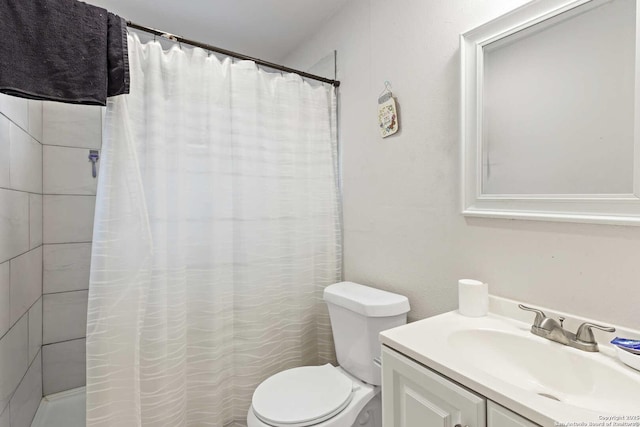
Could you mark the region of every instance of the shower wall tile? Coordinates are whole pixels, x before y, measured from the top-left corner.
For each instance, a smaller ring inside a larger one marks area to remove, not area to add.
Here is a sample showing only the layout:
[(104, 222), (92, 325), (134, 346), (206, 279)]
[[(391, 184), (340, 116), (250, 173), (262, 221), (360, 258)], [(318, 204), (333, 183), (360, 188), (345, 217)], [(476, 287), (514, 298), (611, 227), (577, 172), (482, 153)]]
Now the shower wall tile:
[(42, 315), (43, 311), (42, 298), (39, 298), (37, 302), (33, 304), (28, 313), (28, 338), (29, 342), (28, 359), (31, 363), (41, 350), (42, 342), (43, 317)]
[(10, 413), (9, 406), (7, 406), (4, 410), (0, 407), (0, 427), (10, 427)]
[(34, 410), (35, 402), (40, 400), (37, 384), (41, 382), (41, 366), (37, 356), (41, 350), (41, 316), (37, 312), (41, 309), (42, 275), (42, 146), (38, 140), (42, 135), (41, 112), (41, 102), (0, 95), (0, 427), (17, 427), (29, 425), (28, 419)]
[(92, 241), (93, 229), (93, 222), (95, 203), (95, 196), (74, 196), (44, 195), (44, 202), (43, 239), (44, 243), (65, 243), (88, 242)]
[(28, 101), (27, 99), (0, 94), (0, 113), (5, 115), (10, 120), (23, 129), (28, 130), (28, 118), (29, 114), (28, 109)]
[(25, 314), (36, 301), (40, 298), (42, 291), (42, 247), (37, 248), (11, 260), (10, 263), (10, 286), (11, 320), (12, 324)]
[(43, 229), (43, 196), (39, 194), (29, 194), (29, 200), (30, 204), (29, 211), (29, 220), (30, 250), (41, 245), (42, 245)]
[(9, 135), (10, 121), (4, 116), (0, 114), (0, 188), (10, 188), (10, 142)]
[(70, 243), (68, 244), (52, 244), (44, 246), (43, 255), (43, 292), (44, 294), (88, 289), (89, 281), (91, 254), (91, 243)]
[(29, 193), (0, 189), (0, 263), (8, 260), (29, 250)]
[(10, 147), (10, 188), (17, 190), (26, 191), (36, 193), (42, 193), (42, 145), (22, 129), (11, 122), (9, 131)]
[(43, 346), (43, 391), (45, 395), (83, 386), (86, 384), (86, 339), (79, 339), (78, 340), (68, 341)]
[(18, 386), (26, 371), (28, 366), (28, 320), (27, 316), (23, 316), (9, 331), (0, 341), (0, 407), (5, 407), (14, 391)]
[(43, 136), (43, 101), (28, 100), (28, 133), (39, 142), (42, 142)]
[(10, 324), (10, 262), (6, 262), (0, 265), (0, 338), (9, 330)]
[(35, 359), (29, 368), (24, 378), (15, 392), (10, 401), (9, 409), (10, 411), (10, 423), (11, 427), (30, 427), (41, 400), (42, 396), (42, 369), (41, 352), (39, 351)]
[(48, 344), (71, 340), (85, 337), (86, 333), (88, 297), (88, 291), (75, 291), (52, 294), (45, 294), (43, 297), (43, 343)]
[(56, 103), (44, 102), (42, 108), (43, 133), (42, 137), (43, 149), (43, 295), (42, 304), (43, 328), (42, 332), (44, 393), (48, 394), (84, 385), (84, 338), (86, 334), (86, 317), (93, 224), (97, 178), (93, 178), (91, 164), (88, 158), (90, 149), (100, 149), (102, 144), (102, 128), (104, 108)]
[(44, 175), (44, 194), (51, 194), (80, 195), (96, 195), (97, 179), (92, 177), (92, 163), (88, 160), (89, 150), (84, 148), (72, 148), (52, 146), (44, 146), (44, 153), (43, 165)]
[(100, 106), (88, 106), (48, 102), (43, 103), (43, 143), (49, 145), (90, 148), (99, 149), (101, 145), (102, 131), (102, 115)]

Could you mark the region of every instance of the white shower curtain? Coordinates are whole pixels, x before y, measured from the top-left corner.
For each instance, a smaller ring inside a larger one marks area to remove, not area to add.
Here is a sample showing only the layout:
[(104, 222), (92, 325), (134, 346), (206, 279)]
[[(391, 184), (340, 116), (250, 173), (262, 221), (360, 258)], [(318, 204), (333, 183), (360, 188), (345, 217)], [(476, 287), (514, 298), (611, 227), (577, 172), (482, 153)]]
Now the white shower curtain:
[(96, 211), (90, 285), (87, 340), (87, 426), (123, 427), (136, 426), (220, 426), (244, 422), (254, 388), (269, 375), (289, 367), (333, 361), (330, 325), (321, 297), (323, 287), (341, 278), (341, 249), (336, 137), (336, 101), (333, 87), (314, 87), (297, 76), (266, 73), (250, 62), (221, 61), (201, 49), (174, 48), (164, 52), (158, 42), (142, 44), (135, 35), (129, 37), (131, 94), (111, 99), (107, 111)]

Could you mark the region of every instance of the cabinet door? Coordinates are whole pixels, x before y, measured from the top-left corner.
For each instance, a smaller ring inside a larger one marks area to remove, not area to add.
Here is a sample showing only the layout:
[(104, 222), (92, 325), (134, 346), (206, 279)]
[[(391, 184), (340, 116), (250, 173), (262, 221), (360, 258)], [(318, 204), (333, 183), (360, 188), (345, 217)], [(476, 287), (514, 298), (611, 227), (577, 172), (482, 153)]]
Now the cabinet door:
[(487, 406), (487, 413), (488, 427), (539, 427), (538, 425), (505, 408), (491, 401), (488, 401)]
[(453, 427), (457, 425), (473, 427), (486, 427), (486, 400), (412, 360), (388, 348), (383, 345), (382, 358), (382, 371), (383, 427)]

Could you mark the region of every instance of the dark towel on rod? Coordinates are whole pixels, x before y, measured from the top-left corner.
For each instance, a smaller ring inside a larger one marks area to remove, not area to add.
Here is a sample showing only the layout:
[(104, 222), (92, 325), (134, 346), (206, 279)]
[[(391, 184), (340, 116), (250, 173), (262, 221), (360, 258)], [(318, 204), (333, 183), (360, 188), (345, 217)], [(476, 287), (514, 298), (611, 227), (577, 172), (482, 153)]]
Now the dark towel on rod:
[(91, 105), (106, 105), (106, 97), (129, 93), (129, 70), (127, 44), (126, 22), (121, 18), (101, 8), (75, 0), (0, 0), (0, 92), (25, 98)]

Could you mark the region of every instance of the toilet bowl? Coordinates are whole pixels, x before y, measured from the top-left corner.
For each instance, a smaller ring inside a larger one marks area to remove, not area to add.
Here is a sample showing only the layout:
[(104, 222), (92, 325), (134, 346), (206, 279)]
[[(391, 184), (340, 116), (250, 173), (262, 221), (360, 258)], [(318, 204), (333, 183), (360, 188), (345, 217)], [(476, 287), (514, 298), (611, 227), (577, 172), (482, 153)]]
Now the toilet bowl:
[(380, 390), (381, 376), (379, 360), (380, 356), (380, 345), (377, 337), (381, 331), (405, 324), (409, 305), (407, 297), (349, 282), (341, 282), (327, 287), (324, 292), (324, 299), (328, 305), (337, 357), (339, 365), (306, 366), (286, 370), (269, 377), (255, 389), (247, 418), (247, 427), (350, 427), (355, 425), (366, 427), (382, 427)]
[(296, 368), (281, 372), (269, 378), (259, 386), (254, 395), (247, 419), (247, 427), (350, 427), (356, 424), (363, 427), (381, 427), (381, 412), (380, 387), (365, 383), (350, 375), (341, 368), (328, 365)]

